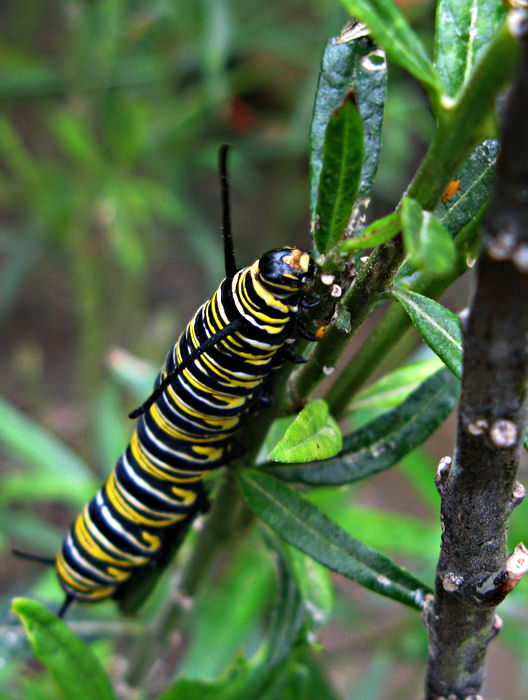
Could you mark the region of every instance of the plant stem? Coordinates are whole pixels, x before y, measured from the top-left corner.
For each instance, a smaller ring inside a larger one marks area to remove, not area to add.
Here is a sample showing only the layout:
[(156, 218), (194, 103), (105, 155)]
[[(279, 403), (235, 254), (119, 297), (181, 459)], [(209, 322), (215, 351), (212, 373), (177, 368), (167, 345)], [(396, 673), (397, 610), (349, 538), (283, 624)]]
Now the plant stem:
[(515, 586), (528, 569), (528, 558), (523, 544), (518, 545), (512, 557), (507, 559), (507, 531), (512, 509), (521, 502), (525, 492), (515, 479), (527, 421), (526, 388), (528, 377), (528, 350), (526, 346), (528, 331), (528, 264), (528, 210), (526, 204), (528, 177), (528, 47), (527, 43), (518, 81), (513, 90), (504, 123), (502, 146), (497, 165), (497, 191), (487, 216), (483, 234), (484, 249), (478, 262), (477, 285), (467, 322), (464, 326), (464, 368), (453, 466), (443, 464), (437, 475), (443, 526), (442, 548), (436, 574), (435, 597), (426, 605), (425, 622), (431, 639), (426, 684), (426, 700), (448, 697), (459, 700), (478, 696), (483, 679), (487, 646), (503, 624), (493, 610)]

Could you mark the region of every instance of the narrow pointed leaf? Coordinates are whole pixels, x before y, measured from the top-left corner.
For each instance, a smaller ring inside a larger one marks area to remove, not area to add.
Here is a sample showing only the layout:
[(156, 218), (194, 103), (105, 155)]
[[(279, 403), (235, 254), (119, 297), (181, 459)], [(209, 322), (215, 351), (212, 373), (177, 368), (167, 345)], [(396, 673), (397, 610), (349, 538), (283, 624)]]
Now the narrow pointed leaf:
[(331, 570), (355, 581), (364, 587), (399, 601), (413, 608), (421, 609), (424, 595), (429, 589), (411, 574), (398, 566), (387, 557), (367, 547), (344, 531), (315, 506), (303, 498), (290, 487), (265, 472), (254, 470), (242, 470), (237, 473), (238, 482), (252, 509), (275, 533)]
[(422, 210), (418, 202), (404, 195), (402, 202), (401, 219), (404, 244), (408, 260), (415, 269), (424, 269), (436, 276), (441, 276), (449, 273), (454, 266), (456, 253), (453, 241), (449, 233), (435, 215), (430, 212)]
[(68, 700), (116, 700), (110, 682), (99, 662), (88, 647), (69, 629), (67, 625), (38, 602), (23, 598), (15, 598), (12, 604), (13, 611), (20, 619), (26, 630), (27, 635), (39, 660), (47, 668), (64, 697)]
[(365, 156), (361, 173), (357, 197), (366, 198), (371, 188), (378, 167), (385, 102), (387, 69), (385, 57), (381, 49), (375, 46), (368, 36), (361, 36), (361, 31), (357, 37), (349, 40), (342, 36), (333, 37), (327, 42), (322, 59), (310, 131), (310, 221), (315, 222), (320, 177), (323, 163), (323, 149), (326, 130), (331, 114), (341, 106), (348, 92), (354, 89), (363, 126)]
[(285, 435), (270, 453), (268, 460), (282, 462), (299, 462), (323, 459), (333, 456), (340, 451), (342, 444), (342, 436), (338, 425), (329, 412), (328, 406), (324, 400), (318, 399), (307, 404), (287, 429)]
[(331, 115), (325, 134), (323, 153), (323, 164), (320, 178), (314, 230), (314, 238), (318, 253), (325, 253), (342, 238), (351, 215), (359, 183), (363, 160), (363, 133), (361, 121), (354, 93), (350, 92), (345, 98), (343, 105)]
[(448, 369), (444, 368), (424, 381), (403, 403), (393, 410), (387, 412), (343, 438), (343, 448), (340, 454), (334, 458), (311, 464), (278, 466), (269, 471), (283, 480), (298, 482), (311, 485), (340, 485), (356, 481), (394, 466), (400, 459), (425, 441), (444, 421), (455, 406), (459, 393), (459, 382)]
[(504, 20), (506, 13), (502, 0), (439, 0), (437, 6), (435, 40), (435, 66), (441, 79), (444, 92), (452, 98), (457, 92), (468, 78), (483, 49), (494, 35)]
[(455, 314), (437, 302), (418, 293), (394, 288), (391, 293), (393, 297), (399, 301), (407, 312), (426, 343), (442, 360), (455, 376), (461, 379), (463, 358), (462, 339), (459, 320)]
[(495, 178), (495, 164), (499, 148), (498, 140), (490, 139), (484, 141), (475, 149), (458, 174), (460, 182), (460, 189), (455, 201), (440, 205), (434, 212), (453, 238), (477, 216), (487, 202), (493, 189)]
[(363, 423), (368, 422), (362, 418), (364, 414), (370, 415), (370, 419), (374, 418), (373, 412), (381, 413), (400, 404), (426, 379), (443, 367), (441, 360), (435, 355), (431, 353), (431, 358), (406, 365), (388, 373), (356, 395), (353, 401), (349, 404), (347, 414), (348, 419), (352, 416)]
[(426, 89), (435, 94), (439, 92), (439, 78), (419, 38), (410, 27), (403, 16), (391, 0), (340, 0), (352, 16), (368, 26), (374, 39), (386, 52), (389, 57), (408, 71), (423, 84)]

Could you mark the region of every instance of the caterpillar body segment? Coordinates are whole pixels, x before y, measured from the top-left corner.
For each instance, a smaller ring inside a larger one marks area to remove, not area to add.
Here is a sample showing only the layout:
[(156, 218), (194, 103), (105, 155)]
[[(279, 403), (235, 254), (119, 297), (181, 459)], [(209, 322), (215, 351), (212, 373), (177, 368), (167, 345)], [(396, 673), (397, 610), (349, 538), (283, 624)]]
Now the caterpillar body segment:
[(287, 341), (298, 332), (295, 315), (313, 274), (313, 264), (309, 256), (298, 249), (287, 247), (268, 252), (249, 266), (225, 278), (211, 298), (200, 307), (170, 351), (156, 381), (153, 394), (138, 411), (139, 419), (130, 443), (118, 461), (110, 477), (76, 519), (57, 554), (56, 565), (60, 582), (68, 597), (62, 612), (72, 600), (96, 601), (115, 596), (134, 571), (162, 555), (168, 534), (174, 538), (179, 528), (186, 528), (207, 501), (203, 481), (204, 474), (230, 463), (232, 440), (255, 406), (267, 377), (287, 354), (282, 352)]

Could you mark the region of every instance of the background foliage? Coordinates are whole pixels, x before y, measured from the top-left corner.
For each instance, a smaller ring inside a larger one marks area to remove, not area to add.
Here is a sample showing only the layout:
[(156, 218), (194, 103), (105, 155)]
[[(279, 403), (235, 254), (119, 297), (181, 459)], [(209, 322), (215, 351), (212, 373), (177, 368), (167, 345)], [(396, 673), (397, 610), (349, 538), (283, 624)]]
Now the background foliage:
[[(3, 343), (0, 411), (1, 469), (0, 514), (2, 633), (0, 640), (0, 687), (11, 698), (54, 697), (50, 680), (36, 669), (23, 634), (8, 611), (12, 595), (32, 595), (56, 610), (61, 597), (52, 572), (10, 558), (10, 546), (49, 554), (55, 551), (71, 519), (118, 457), (131, 432), (125, 413), (149, 392), (153, 367), (157, 367), (178, 331), (223, 275), (215, 156), (220, 142), (233, 143), (234, 218), (238, 259), (242, 265), (278, 244), (309, 245), (308, 133), (320, 59), (326, 39), (340, 30), (348, 16), (334, 0), (293, 1), (276, 4), (223, 2), (23, 1), (2, 5), (0, 161), (0, 195), (2, 202), (0, 304)], [(313, 602), (323, 621), (333, 610), (330, 622), (320, 633), (325, 652), (301, 651), (288, 678), (293, 698), (307, 680), (319, 697), (409, 698), (420, 694), (427, 642), (418, 615), (335, 576), (335, 600), (316, 565), (312, 576), (326, 596)], [(182, 676), (202, 679), (201, 693), (230, 666), (230, 675), (216, 681), (216, 694), (251, 673), (237, 654), (242, 647), (249, 658), (259, 647), (264, 631), (277, 623), (268, 616), (277, 586), (273, 563), (255, 528), (246, 528), (220, 557), (174, 642), (174, 652), (147, 681), (151, 692), (162, 691), (178, 666)], [(430, 445), (432, 456), (420, 449), (404, 458), (397, 469), (358, 485), (310, 492), (310, 500), (354, 537), (388, 554), (427, 581), (432, 581), (439, 546), (438, 499), (433, 485), (434, 461), (451, 450), (452, 439), (443, 435)], [(389, 213), (409, 181), (432, 133), (433, 121), (417, 84), (391, 63), (382, 155), (370, 218)], [(112, 603), (72, 610), (71, 627), (89, 641), (119, 690), (137, 639), (169, 593), (166, 576), (139, 619), (119, 617)], [(521, 627), (507, 624), (490, 662), (491, 681), (505, 697), (521, 697), (527, 671), (525, 636)], [(403, 9), (427, 47), (432, 51), (433, 8), (429, 2), (415, 2)], [(359, 396), (348, 419), (355, 428), (377, 414), (380, 391)], [(418, 382), (419, 365), (395, 382), (380, 403), (384, 410)], [(526, 617), (526, 595), (521, 588), (500, 610), (505, 620)], [(466, 288), (458, 285), (445, 303), (458, 312), (465, 306)], [(521, 514), (517, 514), (511, 541), (527, 540)], [(287, 545), (271, 542), (280, 572)], [(417, 343), (411, 335), (385, 369)], [(502, 665), (518, 669), (506, 679), (493, 669)], [(191, 534), (180, 556), (185, 561), (195, 542)], [(447, 64), (440, 71), (447, 84), (456, 84)]]

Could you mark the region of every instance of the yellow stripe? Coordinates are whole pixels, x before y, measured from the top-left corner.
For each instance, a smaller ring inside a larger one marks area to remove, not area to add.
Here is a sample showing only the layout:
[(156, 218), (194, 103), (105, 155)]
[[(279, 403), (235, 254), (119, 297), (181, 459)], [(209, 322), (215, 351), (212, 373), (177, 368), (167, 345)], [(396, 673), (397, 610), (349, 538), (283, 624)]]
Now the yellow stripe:
[[(61, 580), (74, 591), (89, 595), (89, 597), (100, 598), (106, 597), (112, 594), (118, 584), (108, 584), (102, 588), (100, 583), (87, 578), (69, 566), (60, 552), (56, 559), (56, 567)], [(124, 576), (120, 577), (119, 583), (129, 578), (131, 572), (123, 572)]]
[(175, 486), (170, 489), (174, 495), (182, 499), (182, 506), (189, 506), (196, 501), (197, 495), (194, 491), (182, 489)]
[(173, 438), (180, 439), (187, 442), (192, 441), (194, 442), (205, 443), (213, 442), (218, 440), (219, 436), (215, 435), (208, 437), (204, 437), (193, 434), (189, 432), (184, 432), (177, 428), (171, 423), (166, 418), (161, 412), (157, 404), (153, 404), (150, 410), (150, 414), (157, 425), (165, 434)]
[[(147, 473), (162, 481), (180, 483), (191, 483), (199, 481), (203, 478), (203, 472), (191, 477), (189, 476), (187, 470), (180, 470), (177, 475), (169, 474), (155, 467), (153, 463), (149, 461), (143, 451), (143, 447), (140, 442), (136, 431), (132, 438), (130, 446), (132, 454), (142, 469)], [(177, 471), (172, 467), (166, 467), (172, 471)]]
[(106, 484), (106, 492), (112, 504), (119, 514), (130, 521), (136, 524), (145, 525), (159, 528), (168, 526), (178, 521), (182, 517), (171, 518), (163, 520), (151, 519), (141, 514), (126, 502), (119, 490), (119, 486), (115, 476), (115, 472), (113, 472), (108, 480)]
[(84, 512), (77, 517), (74, 526), (74, 533), (79, 543), (86, 552), (100, 562), (106, 562), (112, 564), (116, 564), (130, 567), (135, 566), (133, 562), (125, 560), (122, 558), (118, 559), (108, 554), (95, 540), (92, 534), (87, 528), (84, 519)]
[[(130, 561), (130, 565), (134, 567), (143, 565), (149, 561), (150, 557), (144, 555), (132, 554), (129, 552), (125, 552), (117, 547), (101, 533), (101, 532), (94, 524), (89, 515), (89, 508), (87, 504), (84, 510), (84, 521), (87, 525), (89, 531), (97, 534), (104, 542), (106, 548), (110, 550), (115, 555), (120, 556), (119, 560), (115, 559), (113, 563), (117, 563), (121, 562), (123, 566), (127, 566), (127, 561)], [(92, 534), (92, 538), (96, 541), (96, 535)]]

